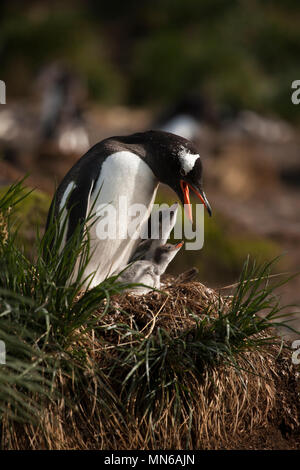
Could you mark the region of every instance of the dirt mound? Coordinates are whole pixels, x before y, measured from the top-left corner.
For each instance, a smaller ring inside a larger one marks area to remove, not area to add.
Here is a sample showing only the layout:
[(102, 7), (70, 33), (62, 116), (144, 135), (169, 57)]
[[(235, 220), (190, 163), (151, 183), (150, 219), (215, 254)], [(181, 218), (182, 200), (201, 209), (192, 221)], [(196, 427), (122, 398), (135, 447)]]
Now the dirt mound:
[[(231, 297), (223, 298), (215, 291), (198, 282), (181, 283), (166, 278), (164, 292), (154, 292), (138, 297), (131, 294), (116, 296), (96, 313), (98, 323), (93, 331), (74, 334), (74, 350), (84, 349), (88, 355), (85, 376), (89, 378), (89, 384), (82, 392), (82, 401), (71, 406), (66, 405), (72, 397), (73, 379), (57, 379), (57, 386), (64, 391), (61, 399), (46, 406), (37, 426), (28, 425), (2, 426), (6, 436), (4, 447), (18, 449), (30, 448), (41, 449), (212, 449), (300, 449), (300, 390), (296, 366), (292, 365), (290, 351), (281, 348), (280, 341), (276, 344), (261, 346), (260, 350), (245, 351), (236, 357), (236, 368), (225, 361), (216, 361), (216, 365), (205, 367), (194, 350), (197, 340), (199, 349), (199, 326), (203, 320), (206, 328), (230, 307)], [(95, 378), (97, 373), (101, 378), (101, 388)], [(268, 334), (260, 334), (263, 340)]]

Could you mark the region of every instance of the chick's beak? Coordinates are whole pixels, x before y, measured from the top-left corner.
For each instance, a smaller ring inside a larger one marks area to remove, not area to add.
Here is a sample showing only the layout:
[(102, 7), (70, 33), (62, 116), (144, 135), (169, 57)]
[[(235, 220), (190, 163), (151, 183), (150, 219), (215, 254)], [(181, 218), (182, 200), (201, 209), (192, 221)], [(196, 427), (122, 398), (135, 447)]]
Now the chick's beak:
[(185, 241), (182, 241), (176, 244), (174, 249), (179, 249), (183, 246), (184, 242)]
[(208, 212), (209, 216), (211, 216), (212, 212), (210, 204), (203, 190), (201, 188), (200, 190), (195, 188), (190, 184), (182, 180), (180, 180), (180, 184), (183, 195), (183, 200), (184, 202), (187, 215), (191, 222), (193, 222), (192, 215), (192, 211), (190, 202), (189, 189), (190, 188), (202, 202), (206, 208)]

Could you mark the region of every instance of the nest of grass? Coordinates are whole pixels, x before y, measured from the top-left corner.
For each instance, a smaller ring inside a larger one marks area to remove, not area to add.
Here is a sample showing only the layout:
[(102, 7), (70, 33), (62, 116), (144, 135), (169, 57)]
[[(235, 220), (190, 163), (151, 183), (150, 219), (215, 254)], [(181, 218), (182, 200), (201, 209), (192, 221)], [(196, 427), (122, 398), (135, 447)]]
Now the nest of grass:
[[(223, 312), (230, 308), (232, 298), (226, 297), (198, 282), (178, 282), (168, 278), (163, 292), (152, 292), (143, 296), (128, 294), (115, 296), (95, 313), (98, 320), (96, 329), (86, 332), (75, 330), (71, 352), (86, 351), (85, 378), (80, 401), (74, 402), (74, 377), (56, 376), (57, 387), (62, 391), (60, 399), (45, 403), (37, 425), (3, 423), (3, 448), (18, 449), (167, 449), (275, 449), (300, 448), (299, 407), (299, 385), (295, 368), (291, 362), (291, 353), (282, 348), (280, 342), (265, 343), (260, 349), (249, 348), (235, 354), (236, 368), (216, 352), (214, 362), (202, 361), (195, 346), (200, 347), (199, 328), (205, 316), (205, 325), (201, 331), (209, 330), (221, 307)], [(205, 346), (207, 355), (217, 334), (212, 331), (212, 338)], [(272, 331), (256, 335), (262, 341), (272, 335)]]

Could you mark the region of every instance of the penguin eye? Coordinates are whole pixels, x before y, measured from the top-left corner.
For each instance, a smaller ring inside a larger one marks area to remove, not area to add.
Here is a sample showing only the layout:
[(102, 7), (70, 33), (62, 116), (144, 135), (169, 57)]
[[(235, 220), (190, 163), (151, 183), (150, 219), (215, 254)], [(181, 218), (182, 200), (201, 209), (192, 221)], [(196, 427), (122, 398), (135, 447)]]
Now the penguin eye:
[(180, 174), (181, 176), (185, 176), (186, 174), (183, 168), (180, 168)]

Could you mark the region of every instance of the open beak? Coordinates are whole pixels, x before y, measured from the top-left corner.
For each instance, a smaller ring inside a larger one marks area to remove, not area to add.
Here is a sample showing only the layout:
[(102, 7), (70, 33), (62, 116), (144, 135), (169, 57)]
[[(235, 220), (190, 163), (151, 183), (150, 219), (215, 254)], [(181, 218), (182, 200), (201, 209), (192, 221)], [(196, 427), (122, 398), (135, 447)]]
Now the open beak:
[(211, 207), (205, 194), (203, 190), (199, 190), (195, 189), (192, 185), (182, 180), (180, 180), (180, 184), (183, 195), (183, 198), (185, 206), (187, 213), (187, 215), (191, 222), (193, 222), (192, 216), (192, 212), (190, 200), (189, 189), (190, 188), (202, 202), (206, 208), (208, 212), (209, 216), (211, 216), (212, 212)]
[(184, 242), (185, 241), (183, 241), (179, 242), (178, 244), (176, 244), (174, 249), (179, 249), (183, 246)]

